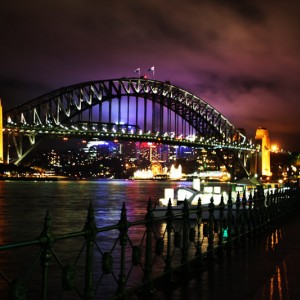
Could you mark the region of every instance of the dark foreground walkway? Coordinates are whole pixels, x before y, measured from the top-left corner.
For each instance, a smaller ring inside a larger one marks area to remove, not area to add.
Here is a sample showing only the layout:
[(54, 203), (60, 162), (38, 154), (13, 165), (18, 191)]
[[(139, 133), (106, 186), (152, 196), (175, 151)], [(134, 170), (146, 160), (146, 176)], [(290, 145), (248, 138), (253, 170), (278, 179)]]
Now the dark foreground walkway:
[(216, 261), (213, 265), (203, 272), (199, 272), (195, 278), (186, 282), (183, 286), (172, 289), (171, 285), (164, 291), (157, 291), (153, 299), (187, 300), (204, 299), (221, 300), (228, 299), (234, 300), (243, 299), (243, 300), (250, 299), (260, 300), (269, 299), (296, 300), (300, 299), (300, 217), (299, 215), (290, 219), (281, 227), (267, 234), (263, 234), (261, 237), (247, 245), (245, 248), (233, 253), (230, 258), (225, 257), (223, 261)]

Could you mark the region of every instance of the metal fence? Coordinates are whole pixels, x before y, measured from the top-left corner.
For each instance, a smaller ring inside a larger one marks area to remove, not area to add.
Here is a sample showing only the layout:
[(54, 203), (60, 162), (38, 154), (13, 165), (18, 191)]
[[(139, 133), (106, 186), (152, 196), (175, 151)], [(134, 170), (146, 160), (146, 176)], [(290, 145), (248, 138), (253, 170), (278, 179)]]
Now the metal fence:
[(152, 295), (161, 280), (172, 281), (180, 274), (191, 274), (193, 270), (200, 270), (206, 263), (216, 257), (224, 257), (253, 239), (259, 234), (280, 225), (285, 218), (299, 209), (299, 188), (290, 187), (271, 191), (259, 189), (247, 197), (239, 194), (232, 200), (230, 194), (226, 205), (222, 198), (220, 204), (216, 206), (213, 201), (207, 206), (202, 206), (200, 200), (197, 206), (190, 207), (185, 200), (182, 211), (175, 214), (170, 202), (163, 217), (155, 217), (151, 199), (148, 202), (147, 213), (144, 220), (131, 222), (127, 219), (125, 202), (122, 208), (119, 221), (113, 226), (97, 228), (91, 203), (88, 211), (86, 221), (81, 231), (59, 234), (52, 230), (50, 213), (47, 211), (41, 234), (35, 239), (12, 244), (0, 245), (1, 262), (6, 261), (0, 267), (0, 283), (1, 299), (116, 299), (138, 295), (143, 298)]

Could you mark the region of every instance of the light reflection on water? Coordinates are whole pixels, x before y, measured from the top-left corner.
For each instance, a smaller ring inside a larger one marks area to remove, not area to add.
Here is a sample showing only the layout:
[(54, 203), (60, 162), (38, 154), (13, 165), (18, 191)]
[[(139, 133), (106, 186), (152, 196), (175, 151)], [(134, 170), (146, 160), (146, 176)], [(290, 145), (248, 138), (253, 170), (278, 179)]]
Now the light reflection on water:
[[(129, 221), (142, 220), (145, 216), (149, 197), (155, 201), (164, 195), (164, 188), (177, 187), (178, 182), (135, 181), (123, 180), (100, 180), (98, 181), (64, 181), (42, 182), (0, 181), (0, 245), (35, 239), (42, 232), (44, 220), (48, 208), (52, 217), (52, 229), (54, 234), (68, 233), (82, 230), (85, 224), (89, 205), (92, 201), (97, 227), (103, 227), (117, 224), (120, 218), (123, 202), (125, 202)], [(10, 278), (23, 277), (25, 272), (29, 269), (39, 249), (35, 247), (16, 249), (12, 252), (6, 251), (1, 253), (0, 260), (0, 270)], [(74, 262), (79, 250), (84, 242), (83, 237), (61, 242), (54, 247), (64, 264)], [(97, 236), (97, 241), (103, 251), (109, 251), (118, 235), (118, 230), (111, 232), (104, 232)], [(145, 229), (143, 225), (131, 235), (133, 244), (138, 245)], [(7, 293), (7, 284), (0, 279), (0, 298)], [(84, 260), (77, 263), (84, 266)], [(65, 254), (61, 257), (62, 249)], [(119, 257), (115, 258), (117, 264)], [(57, 287), (52, 282), (52, 287)], [(180, 184), (192, 184), (185, 182)]]
[[(94, 209), (96, 222), (98, 227), (116, 224), (120, 218), (121, 210), (123, 202), (125, 202), (128, 219), (132, 221), (144, 218), (146, 212), (149, 196), (154, 201), (163, 196), (164, 192), (164, 188), (177, 186), (179, 182), (170, 182), (118, 180), (101, 180), (97, 181), (64, 181), (42, 182), (11, 182), (0, 181), (0, 240), (1, 244), (20, 241), (33, 238), (39, 235), (42, 229), (43, 223), (48, 208), (52, 217), (53, 230), (59, 230), (59, 233), (81, 230), (85, 223), (89, 203), (92, 202)], [(180, 182), (181, 185), (190, 185), (190, 182)]]

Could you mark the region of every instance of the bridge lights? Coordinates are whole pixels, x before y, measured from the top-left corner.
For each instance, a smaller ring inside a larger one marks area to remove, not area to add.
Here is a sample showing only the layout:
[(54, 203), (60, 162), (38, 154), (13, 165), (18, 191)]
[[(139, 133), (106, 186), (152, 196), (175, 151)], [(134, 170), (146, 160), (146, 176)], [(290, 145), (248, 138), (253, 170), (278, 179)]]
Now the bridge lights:
[(192, 142), (194, 142), (196, 140), (196, 136), (194, 135), (190, 135), (186, 137), (186, 139)]

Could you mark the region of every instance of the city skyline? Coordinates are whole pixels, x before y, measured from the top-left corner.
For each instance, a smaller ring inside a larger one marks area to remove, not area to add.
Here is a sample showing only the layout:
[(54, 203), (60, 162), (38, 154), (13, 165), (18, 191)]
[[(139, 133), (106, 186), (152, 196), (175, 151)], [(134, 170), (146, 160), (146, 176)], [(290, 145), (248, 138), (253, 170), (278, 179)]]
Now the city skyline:
[[(21, 2), (17, 5), (7, 2), (1, 6), (0, 30), (2, 39), (0, 54), (0, 95), (2, 99), (3, 111), (56, 89), (76, 83), (85, 81), (136, 76), (142, 74), (162, 81), (167, 80), (203, 99), (219, 111), (237, 128), (245, 128), (248, 138), (254, 138), (256, 129), (262, 127), (267, 128), (270, 134), (271, 143), (276, 143), (285, 150), (300, 151), (298, 116), (300, 112), (298, 101), (298, 91), (300, 67), (298, 56), (300, 46), (298, 38), (299, 24), (299, 5), (297, 1), (274, 2), (266, 1), (214, 1), (198, 3), (194, 1), (151, 2), (129, 1), (102, 3), (91, 3), (87, 6), (83, 2), (77, 1), (56, 4), (52, 2), (43, 3), (33, 0), (31, 5)], [(139, 68), (141, 73), (134, 73)]]

